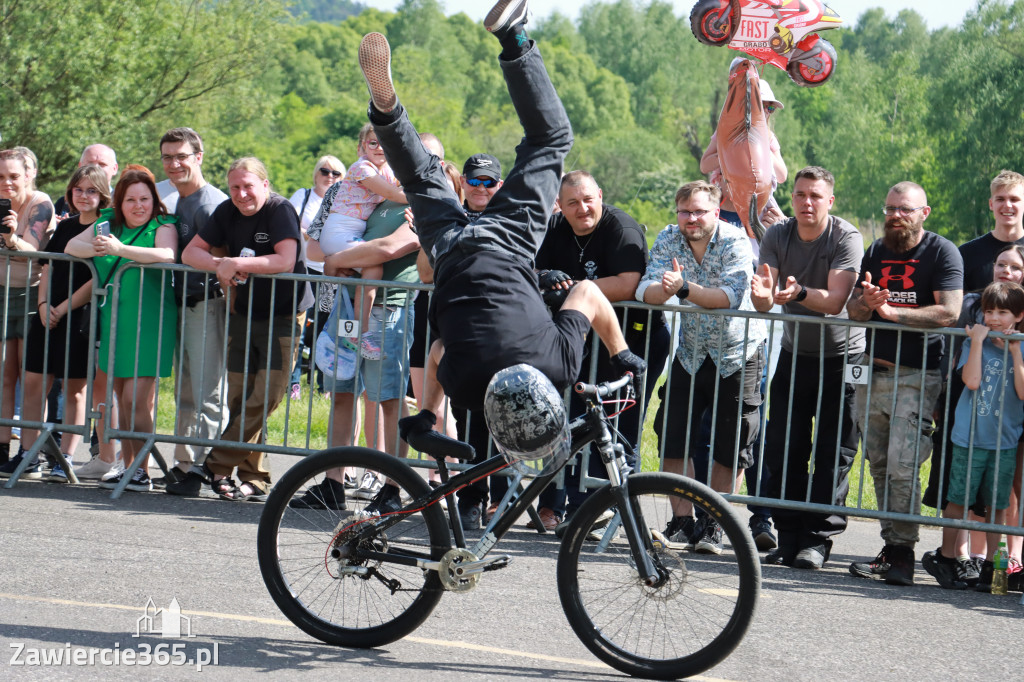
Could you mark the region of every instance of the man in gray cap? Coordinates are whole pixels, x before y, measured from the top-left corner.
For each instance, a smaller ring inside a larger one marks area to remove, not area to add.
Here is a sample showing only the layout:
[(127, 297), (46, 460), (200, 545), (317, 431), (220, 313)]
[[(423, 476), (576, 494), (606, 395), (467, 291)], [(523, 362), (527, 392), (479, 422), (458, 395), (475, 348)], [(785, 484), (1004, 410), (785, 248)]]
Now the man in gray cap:
[(499, 160), (492, 155), (481, 153), (469, 157), (464, 165), (461, 181), (465, 199), (465, 206), (471, 220), (478, 216), (482, 213), (491, 199), (503, 183), (501, 177), (501, 166)]

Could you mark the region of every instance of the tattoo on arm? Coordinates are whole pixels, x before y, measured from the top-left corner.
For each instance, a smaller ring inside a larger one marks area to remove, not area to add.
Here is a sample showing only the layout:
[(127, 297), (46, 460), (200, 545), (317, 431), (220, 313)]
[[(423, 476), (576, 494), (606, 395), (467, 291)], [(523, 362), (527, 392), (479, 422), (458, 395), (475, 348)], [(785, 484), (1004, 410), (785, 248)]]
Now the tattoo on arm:
[(29, 217), (29, 225), (28, 232), (35, 238), (37, 245), (41, 244), (43, 235), (51, 222), (53, 215), (53, 210), (52, 206), (46, 203), (42, 203), (34, 207)]

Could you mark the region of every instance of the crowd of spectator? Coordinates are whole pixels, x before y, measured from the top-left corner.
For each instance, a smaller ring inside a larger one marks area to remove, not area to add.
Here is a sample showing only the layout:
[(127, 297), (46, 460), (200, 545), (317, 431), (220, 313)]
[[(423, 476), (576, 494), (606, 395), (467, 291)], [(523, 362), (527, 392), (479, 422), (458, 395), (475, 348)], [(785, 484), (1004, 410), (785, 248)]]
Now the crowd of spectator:
[[(892, 186), (885, 197), (885, 234), (867, 247), (855, 226), (833, 214), (835, 179), (826, 169), (811, 166), (797, 172), (792, 197), (794, 217), (774, 222), (759, 243), (723, 217), (721, 187), (700, 180), (683, 184), (673, 197), (677, 221), (661, 230), (648, 253), (646, 230), (621, 209), (604, 203), (598, 180), (583, 170), (563, 175), (554, 214), (536, 261), (538, 286), (556, 311), (575, 283), (590, 280), (608, 300), (682, 305), (673, 357), (670, 326), (659, 309), (618, 310), (630, 349), (651, 363), (641, 405), (618, 424), (631, 453), (639, 452), (642, 416), (664, 371), (654, 423), (664, 470), (693, 475), (696, 467), (710, 467), (704, 478), (717, 492), (736, 493), (747, 476), (747, 492), (760, 498), (845, 506), (850, 468), (860, 444), (869, 465), (880, 510), (921, 514), (921, 468), (938, 442), (927, 499), (948, 515), (1018, 525), (1024, 409), (1024, 367), (1018, 343), (988, 333), (1019, 331), (1024, 310), (1024, 176), (1004, 170), (992, 183), (993, 231), (960, 247), (923, 227), (930, 213), (924, 188), (910, 181)], [(331, 444), (354, 444), (361, 397), (367, 444), (402, 457), (408, 447), (396, 436), (407, 393), (418, 396), (430, 372), (428, 295), (401, 285), (432, 280), (430, 261), (421, 250), (412, 216), (371, 127), (360, 132), (357, 161), (348, 168), (333, 155), (316, 160), (311, 188), (297, 191), (290, 201), (273, 192), (265, 165), (251, 156), (234, 161), (226, 174), (226, 195), (203, 177), (203, 139), (189, 127), (169, 130), (158, 144), (167, 185), (162, 197), (153, 172), (138, 166), (120, 172), (113, 151), (101, 144), (87, 147), (57, 206), (34, 187), (35, 159), (27, 149), (0, 150), (0, 195), (11, 207), (2, 217), (5, 277), (0, 417), (12, 419), (18, 404), (27, 424), (47, 420), (52, 386), (62, 393), (65, 424), (85, 424), (87, 367), (95, 361), (94, 408), (128, 432), (153, 433), (159, 378), (174, 375), (175, 436), (221, 443), (211, 449), (186, 442), (174, 446), (174, 464), (162, 478), (151, 481), (142, 440), (121, 439), (119, 453), (107, 442), (75, 474), (113, 488), (132, 470), (126, 489), (197, 497), (205, 484), (225, 500), (264, 500), (273, 482), (264, 451), (267, 415), (300, 390), (301, 348), (316, 343), (305, 331), (320, 328), (340, 297), (347, 297), (359, 323), (347, 349), (362, 356), (350, 378), (310, 370), (308, 383), (332, 394)], [(777, 542), (768, 515), (750, 521), (767, 563), (806, 569), (822, 568), (847, 521), (844, 514), (801, 511), (798, 505), (772, 509)], [(945, 588), (991, 585), (995, 535), (973, 539), (950, 530), (940, 548), (921, 559)], [(502, 186), (501, 164), (486, 152), (470, 156), (459, 173), (435, 136), (420, 135), (425, 152), (444, 168), (454, 200), (468, 216), (482, 213)], [(913, 585), (917, 522), (881, 520), (882, 550), (875, 559), (850, 565), (853, 575)], [(340, 469), (292, 505), (335, 509), (346, 494), (369, 499), (385, 512), (396, 502), (380, 495), (387, 482)], [(680, 502), (664, 534), (674, 548), (722, 553), (722, 532), (713, 518), (695, 518), (689, 505)], [(507, 492), (507, 478), (478, 481), (459, 492), (458, 513), (468, 531), (485, 524)], [(567, 472), (565, 487), (549, 487), (539, 501), (539, 526), (557, 532), (585, 499), (576, 465)], [(434, 428), (471, 442), (481, 459), (492, 453), (482, 414), (455, 409)], [(789, 313), (784, 325), (777, 363), (768, 388), (767, 328), (758, 316), (720, 314), (727, 310)], [(23, 428), (18, 452), (11, 452), (11, 427), (0, 428), (0, 475), (8, 477), (22, 464), (39, 431)], [(345, 288), (289, 276), (310, 273), (392, 281), (397, 286)], [(612, 378), (608, 351), (587, 339), (595, 355), (578, 378)], [(68, 481), (59, 463), (38, 459), (23, 467), (22, 477)], [(1000, 423), (971, 417), (976, 401), (1006, 400)], [(962, 346), (928, 330), (952, 326), (971, 329)], [(1012, 585), (1020, 585), (1021, 542), (1010, 541)], [(89, 347), (89, 306), (98, 305), (98, 347)], [(71, 462), (81, 437), (64, 433), (60, 449)], [(24, 251), (67, 254), (80, 260), (24, 258)], [(175, 262), (190, 268), (132, 267)], [(873, 322), (867, 329), (831, 319)]]

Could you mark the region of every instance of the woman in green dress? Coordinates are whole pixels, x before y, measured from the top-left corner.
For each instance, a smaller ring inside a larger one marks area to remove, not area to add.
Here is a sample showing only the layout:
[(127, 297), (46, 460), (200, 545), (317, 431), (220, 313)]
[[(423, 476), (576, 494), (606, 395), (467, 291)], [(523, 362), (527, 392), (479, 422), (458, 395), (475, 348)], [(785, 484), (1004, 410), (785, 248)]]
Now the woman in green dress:
[[(100, 306), (100, 340), (94, 394), (106, 395), (106, 382), (112, 379), (121, 430), (153, 433), (155, 424), (155, 400), (159, 377), (171, 376), (177, 317), (170, 271), (126, 266), (134, 264), (174, 263), (177, 246), (176, 218), (168, 215), (158, 195), (152, 174), (143, 170), (125, 170), (115, 188), (112, 208), (101, 211), (98, 220), (69, 243), (65, 252), (74, 256), (93, 259), (100, 287), (107, 288), (107, 294)], [(147, 456), (128, 483), (127, 490), (151, 491)], [(122, 457), (127, 465), (140, 454), (143, 440), (122, 439)], [(119, 477), (100, 483), (105, 487), (115, 487), (120, 481)], [(116, 329), (111, 328), (116, 312)]]

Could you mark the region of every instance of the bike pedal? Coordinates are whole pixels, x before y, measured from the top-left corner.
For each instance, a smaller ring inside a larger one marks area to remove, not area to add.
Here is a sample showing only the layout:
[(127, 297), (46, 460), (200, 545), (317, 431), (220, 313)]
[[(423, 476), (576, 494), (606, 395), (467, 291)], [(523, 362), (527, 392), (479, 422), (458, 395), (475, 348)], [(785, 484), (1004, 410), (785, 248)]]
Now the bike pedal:
[(484, 571), (492, 571), (501, 569), (507, 567), (511, 562), (513, 558), (509, 555), (501, 555), (493, 557), (493, 562), (483, 568)]

